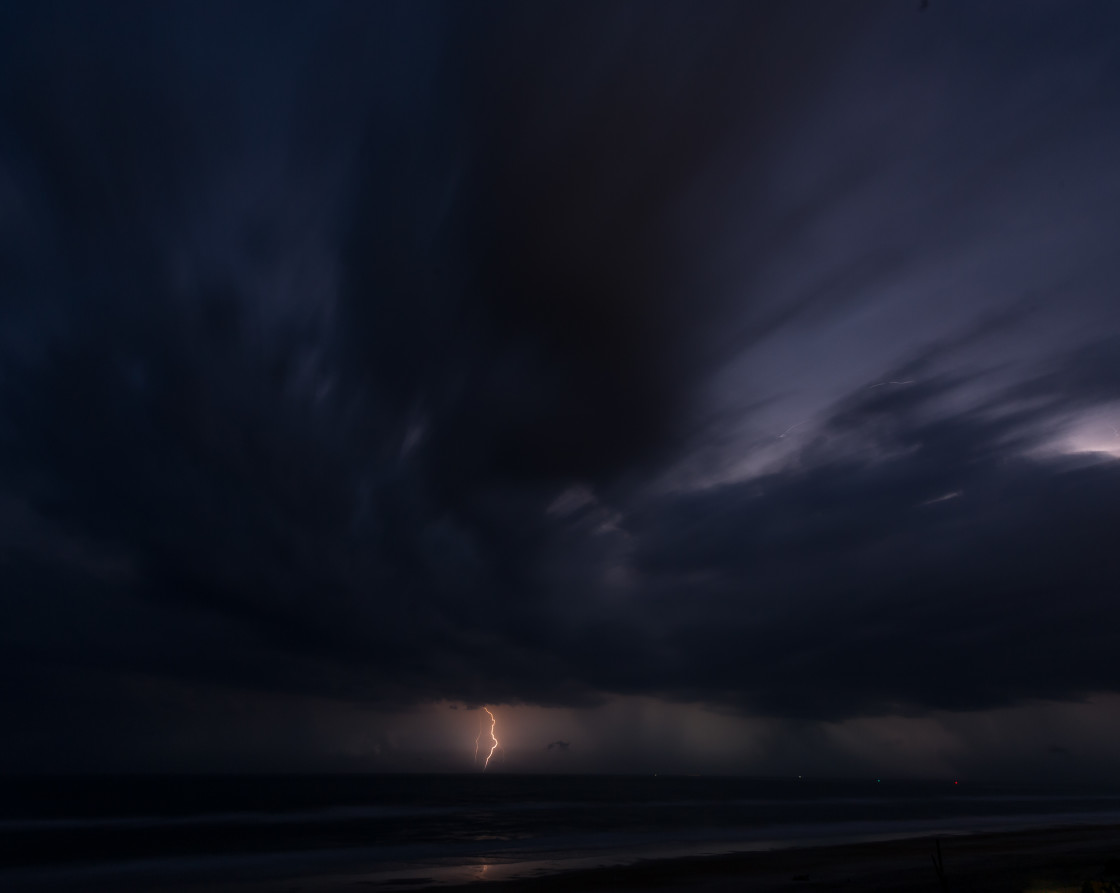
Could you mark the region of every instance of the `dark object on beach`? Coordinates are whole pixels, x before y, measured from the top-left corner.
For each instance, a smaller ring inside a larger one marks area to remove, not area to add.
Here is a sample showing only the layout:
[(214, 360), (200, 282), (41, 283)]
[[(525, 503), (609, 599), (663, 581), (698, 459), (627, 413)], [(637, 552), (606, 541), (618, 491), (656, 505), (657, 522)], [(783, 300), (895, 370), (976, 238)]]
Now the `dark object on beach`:
[(945, 874), (939, 839), (935, 839), (936, 854), (931, 854), (931, 860), (938, 878), (940, 889), (946, 891), (949, 889), (948, 882)]
[(1082, 893), (1120, 893), (1120, 859), (1110, 859), (1105, 864), (1098, 879), (1086, 880), (1082, 887)]

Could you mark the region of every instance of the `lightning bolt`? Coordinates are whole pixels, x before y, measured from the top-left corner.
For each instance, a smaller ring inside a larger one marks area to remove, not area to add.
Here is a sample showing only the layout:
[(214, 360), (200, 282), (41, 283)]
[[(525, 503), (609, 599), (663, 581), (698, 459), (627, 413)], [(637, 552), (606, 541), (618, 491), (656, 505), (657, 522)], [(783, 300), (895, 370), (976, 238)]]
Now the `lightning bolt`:
[[(498, 740), (495, 735), (496, 719), (494, 715), (487, 707), (481, 708), (489, 715), (491, 720), (490, 737), (493, 743), (489, 753), (486, 757), (483, 768), (483, 772), (487, 768), (490, 760), (500, 745)], [(477, 753), (478, 739), (476, 739), (476, 760), (477, 758)], [(479, 738), (481, 738), (482, 731), (480, 727)], [(480, 718), (480, 725), (481, 727), (481, 716)]]

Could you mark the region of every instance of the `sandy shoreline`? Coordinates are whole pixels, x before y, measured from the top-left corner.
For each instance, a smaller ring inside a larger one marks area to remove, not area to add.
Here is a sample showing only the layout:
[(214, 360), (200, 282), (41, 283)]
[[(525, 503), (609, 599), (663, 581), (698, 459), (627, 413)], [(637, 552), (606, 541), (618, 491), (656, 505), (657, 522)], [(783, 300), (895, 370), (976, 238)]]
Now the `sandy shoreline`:
[[(725, 855), (647, 861), (624, 867), (572, 871), (529, 880), (510, 880), (487, 885), (505, 893), (552, 893), (569, 890), (600, 891), (656, 889), (662, 891), (797, 891), (859, 890), (873, 893), (935, 891), (942, 889), (931, 859), (934, 849), (934, 837), (872, 843), (859, 843)], [(1120, 826), (1073, 826), (1037, 830), (940, 837), (943, 864), (949, 891), (1080, 893), (1087, 880), (1111, 879), (1120, 891)], [(479, 890), (478, 883), (439, 889), (459, 893)]]
[[(716, 893), (736, 891), (867, 891), (871, 893), (936, 893), (941, 890), (1002, 893), (1083, 893), (1086, 881), (1106, 881), (1102, 886), (1087, 888), (1096, 893), (1120, 893), (1120, 825), (1077, 825), (1011, 831), (917, 837), (885, 841), (839, 843), (713, 855), (651, 857), (630, 864), (536, 868), (530, 863), (492, 864), (488, 873), (481, 862), (455, 878), (433, 866), (416, 865), (396, 871), (329, 868), (287, 871), (265, 858), (255, 879), (232, 871), (190, 879), (156, 868), (152, 874), (112, 874), (101, 877), (86, 876), (78, 886), (61, 878), (17, 885), (19, 889), (50, 891), (81, 889), (101, 891), (143, 890), (147, 893), (332, 893), (427, 891), (446, 893), (477, 893), (484, 888), (500, 893), (556, 893), (573, 890), (589, 893), (647, 890)], [(948, 887), (942, 888), (930, 857), (939, 838)]]

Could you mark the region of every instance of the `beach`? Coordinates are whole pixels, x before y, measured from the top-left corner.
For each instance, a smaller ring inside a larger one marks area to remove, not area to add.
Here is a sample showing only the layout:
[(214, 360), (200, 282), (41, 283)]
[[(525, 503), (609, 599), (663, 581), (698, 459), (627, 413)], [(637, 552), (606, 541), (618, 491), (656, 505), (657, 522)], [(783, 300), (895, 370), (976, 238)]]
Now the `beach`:
[(1120, 859), (1120, 793), (1075, 786), (1018, 786), (928, 781), (592, 776), (420, 776), (104, 777), (9, 780), (0, 799), (0, 887), (4, 890), (173, 893), (339, 893), (343, 891), (478, 890), (480, 883), (510, 893), (518, 891), (645, 889), (683, 890), (780, 889), (936, 890), (941, 887), (931, 859), (939, 842), (948, 889), (1080, 890), (1086, 880), (1105, 879), (1108, 861)]
[[(799, 890), (810, 891), (843, 890), (904, 893), (941, 889), (931, 856), (935, 853), (935, 840), (929, 837), (907, 840), (781, 850), (709, 857), (647, 862), (622, 868), (568, 873), (540, 879), (499, 885), (502, 892), (574, 890), (597, 891), (655, 889), (666, 891)], [(1120, 884), (1120, 826), (1060, 828), (1011, 833), (958, 836), (939, 839), (948, 890), (1081, 893), (1085, 881), (1108, 878)]]
[[(541, 877), (492, 882), (482, 879), (468, 884), (436, 887), (431, 877), (400, 878), (401, 884), (372, 883), (359, 877), (323, 878), (299, 886), (254, 888), (260, 893), (281, 889), (311, 893), (340, 893), (365, 889), (439, 889), (447, 893), (477, 893), (483, 886), (499, 893), (556, 893), (573, 890), (595, 893), (642, 890), (720, 893), (735, 891), (866, 891), (870, 893), (926, 893), (943, 889), (991, 893), (1081, 893), (1086, 890), (1111, 892), (1120, 888), (1120, 825), (1045, 828), (1027, 831), (919, 838), (672, 859), (648, 859), (633, 865), (568, 871)], [(946, 886), (942, 887), (932, 860), (939, 842)], [(250, 893), (246, 887), (229, 888), (229, 893)]]
[[(443, 883), (438, 872), (403, 873), (393, 879), (357, 873), (246, 882), (174, 885), (160, 888), (160, 893), (353, 893), (363, 891), (438, 890), (442, 893), (562, 893), (579, 890), (583, 893), (654, 890), (664, 893), (733, 893), (737, 891), (820, 893), (824, 891), (860, 891), (864, 893), (1088, 893), (1116, 893), (1120, 888), (1120, 825), (1042, 828), (1026, 831), (929, 837), (676, 858), (648, 858), (634, 864), (587, 868), (526, 876), (516, 874), (524, 868), (527, 874), (548, 870), (512, 865), (513, 874), (489, 871), (494, 865), (478, 865), (472, 882), (456, 884)], [(943, 878), (939, 877), (933, 861), (940, 847)]]

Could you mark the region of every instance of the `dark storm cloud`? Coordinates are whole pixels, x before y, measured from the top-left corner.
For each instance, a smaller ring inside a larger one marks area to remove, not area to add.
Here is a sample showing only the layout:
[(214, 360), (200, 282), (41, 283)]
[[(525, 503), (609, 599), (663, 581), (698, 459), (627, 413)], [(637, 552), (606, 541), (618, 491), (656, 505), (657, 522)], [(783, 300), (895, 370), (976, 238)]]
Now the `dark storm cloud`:
[[(888, 4), (707, 4), (702, 15), (684, 4), (238, 6), (61, 5), (4, 9), (0, 78), (0, 626), (7, 699), (31, 726), (65, 715), (91, 724), (91, 703), (132, 698), (130, 684), (106, 682), (95, 699), (71, 678), (150, 679), (402, 704), (432, 699), (590, 704), (611, 692), (662, 694), (799, 717), (998, 704), (1117, 687), (1108, 526), (1116, 521), (1117, 464), (1028, 454), (1074, 414), (1120, 398), (1114, 338), (1051, 344), (1045, 365), (966, 397), (977, 380), (938, 346), (904, 359), (909, 386), (856, 391), (807, 428), (797, 460), (757, 478), (667, 494), (660, 482), (712, 440), (711, 378), (768, 338), (862, 312), (861, 296), (939, 262), (997, 227), (969, 209), (997, 207), (1032, 222), (1055, 207), (1064, 221), (1115, 136), (1095, 113), (1116, 93), (1111, 69), (1069, 86), (1075, 50), (1106, 69), (1102, 35), (1056, 13), (1000, 26), (989, 9), (975, 22), (896, 14)], [(1063, 117), (1048, 98), (1035, 122), (1013, 86), (1034, 60), (1081, 103)], [(1021, 199), (1014, 183), (1052, 162), (1076, 187)], [(1024, 277), (1030, 238), (1001, 235), (990, 251)], [(1076, 227), (1082, 253), (1108, 240), (1107, 217)], [(946, 40), (967, 60), (967, 78), (937, 71)], [(1103, 263), (1083, 302), (1098, 307), (1116, 280)], [(1007, 125), (1015, 144), (969, 140), (969, 128)], [(956, 347), (982, 344), (1007, 321), (999, 312)], [(890, 93), (896, 68), (902, 84), (941, 84), (912, 95)], [(914, 155), (925, 167), (897, 169), (890, 160)]]
[[(601, 481), (656, 453), (679, 426), (702, 346), (687, 318), (706, 309), (677, 295), (687, 261), (673, 256), (669, 217), (705, 160), (731, 138), (763, 126), (762, 92), (739, 68), (744, 48), (766, 49), (758, 30), (782, 15), (724, 7), (711, 21), (668, 6), (647, 14), (624, 5), (533, 13), (497, 6), (468, 13), (439, 7), (339, 8), (325, 18), (323, 42), (292, 40), (308, 13), (277, 19), (260, 6), (235, 16), (135, 9), (126, 26), (79, 6), (26, 17), (24, 43), (10, 58), (4, 101), (6, 165), (14, 198), (11, 232), (29, 247), (10, 262), (4, 414), (8, 487), (64, 530), (90, 531), (140, 564), (139, 600), (190, 614), (203, 639), (155, 628), (158, 669), (318, 687), (322, 673), (304, 661), (373, 666), (373, 694), (436, 695), (453, 679), (456, 694), (488, 693), (503, 665), (528, 666), (539, 682), (568, 672), (547, 646), (542, 607), (524, 580), (551, 533), (543, 509), (567, 480)], [(128, 665), (137, 650), (129, 633), (85, 643), (98, 658)], [(570, 75), (583, 53), (595, 70)], [(813, 50), (813, 39), (797, 43), (795, 58)]]
[(660, 618), (658, 636), (666, 680), (695, 696), (715, 692), (756, 712), (816, 717), (1000, 706), (1034, 697), (1072, 697), (1120, 685), (1111, 655), (1117, 647), (1116, 565), (1110, 535), (1120, 512), (1120, 464), (1113, 458), (1027, 455), (1047, 431), (1053, 414), (997, 401), (967, 410), (936, 409), (955, 390), (950, 382), (928, 382), (887, 390), (865, 391), (840, 408), (786, 471), (653, 503), (629, 528), (642, 545), (635, 563), (653, 596), (645, 606)]

